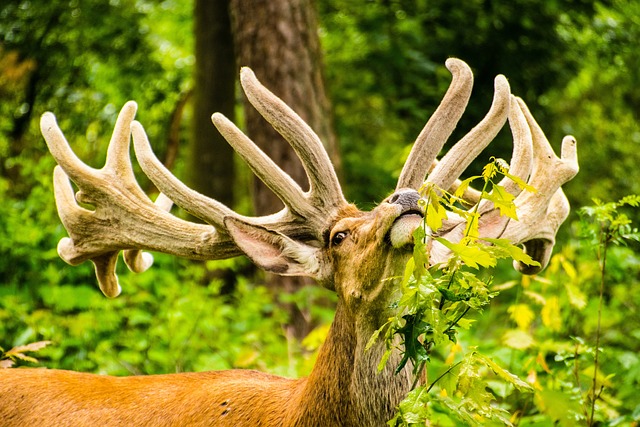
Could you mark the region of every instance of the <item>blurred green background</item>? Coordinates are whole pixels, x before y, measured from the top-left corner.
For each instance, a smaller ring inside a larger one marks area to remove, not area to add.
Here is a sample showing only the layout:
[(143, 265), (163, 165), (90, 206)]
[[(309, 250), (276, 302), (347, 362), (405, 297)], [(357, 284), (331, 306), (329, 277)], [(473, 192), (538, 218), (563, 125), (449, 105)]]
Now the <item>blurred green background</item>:
[[(72, 268), (57, 257), (56, 243), (66, 235), (55, 210), (51, 179), (54, 163), (39, 132), (39, 115), (52, 110), (78, 156), (91, 166), (101, 166), (115, 118), (122, 104), (132, 98), (139, 104), (138, 118), (144, 125), (158, 154), (166, 153), (170, 119), (183, 94), (193, 88), (194, 63), (193, 2), (188, 0), (140, 1), (73, 0), (62, 2), (7, 0), (0, 5), (0, 324), (0, 345), (5, 349), (39, 340), (54, 341), (37, 355), (45, 366), (113, 374), (140, 374), (248, 367), (291, 376), (307, 374), (332, 317), (333, 295), (311, 286), (292, 294), (275, 293), (261, 285), (263, 278), (245, 259), (198, 263), (157, 255), (153, 268), (140, 276), (121, 271), (122, 296), (110, 301), (99, 292), (90, 264)], [(506, 74), (514, 94), (524, 98), (557, 152), (565, 133), (577, 137), (581, 173), (564, 187), (574, 212), (561, 231), (555, 257), (547, 271), (537, 278), (520, 278), (505, 265), (497, 269), (495, 282), (506, 289), (462, 340), (463, 346), (480, 346), (519, 375), (536, 380), (542, 390), (534, 396), (504, 397), (502, 404), (520, 412), (522, 425), (575, 425), (567, 413), (580, 412), (575, 396), (589, 387), (587, 369), (592, 363), (599, 277), (595, 255), (579, 237), (580, 222), (574, 211), (598, 198), (609, 202), (640, 190), (640, 2), (628, 1), (490, 1), (316, 0), (326, 88), (333, 107), (334, 124), (342, 160), (343, 187), (350, 200), (367, 209), (391, 191), (412, 142), (440, 100), (451, 80), (443, 61), (454, 55), (472, 66), (476, 82), (471, 101), (454, 137), (462, 136), (481, 119), (490, 105), (495, 74)], [(640, 417), (640, 315), (640, 258), (633, 248), (615, 248), (609, 262), (603, 321), (602, 383), (606, 389), (598, 405), (598, 419), (605, 425), (634, 425)], [(287, 313), (282, 304), (294, 304), (309, 315), (314, 329), (302, 342), (286, 334)], [(173, 169), (177, 177), (186, 175), (192, 109), (188, 103), (182, 118), (179, 154)], [(492, 156), (510, 158), (511, 140), (507, 129), (480, 157), (469, 173), (477, 172)], [(241, 168), (236, 176), (237, 206), (250, 206), (249, 173)], [(225, 289), (224, 273), (235, 276), (233, 289)], [(442, 362), (433, 362), (433, 370), (441, 366), (450, 349), (442, 349)], [(514, 331), (525, 333), (527, 340), (512, 340)], [(631, 210), (628, 217), (638, 219), (638, 210)]]

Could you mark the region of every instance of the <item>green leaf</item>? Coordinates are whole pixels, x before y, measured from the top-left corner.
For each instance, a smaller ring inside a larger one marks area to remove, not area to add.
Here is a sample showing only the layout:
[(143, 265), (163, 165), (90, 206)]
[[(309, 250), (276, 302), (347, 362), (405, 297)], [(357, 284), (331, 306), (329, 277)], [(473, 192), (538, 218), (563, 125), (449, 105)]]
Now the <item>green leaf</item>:
[(459, 257), (461, 261), (471, 268), (478, 269), (482, 266), (486, 268), (495, 266), (497, 262), (496, 258), (485, 250), (479, 245), (466, 245), (462, 243), (453, 243), (443, 238), (435, 237), (436, 240), (451, 250), (455, 256)]
[(473, 176), (471, 177), (466, 179), (461, 182), (458, 187), (455, 191), (453, 195), (454, 197), (458, 199), (462, 199), (462, 197), (465, 192), (472, 182), (477, 179), (481, 177), (477, 176)]
[(469, 300), (473, 294), (470, 292), (463, 292), (457, 293), (450, 290), (440, 285), (437, 289), (442, 295), (445, 300), (453, 302)]
[(386, 365), (391, 354), (393, 350), (394, 349), (387, 349), (383, 355), (377, 367), (377, 369), (379, 372), (383, 370)]
[(367, 351), (374, 345), (378, 338), (382, 330), (388, 323), (387, 323), (380, 328), (375, 331), (369, 339), (365, 347), (365, 352)]
[(627, 195), (618, 201), (617, 204), (619, 206), (630, 205), (628, 206), (636, 207), (640, 206), (640, 195)]
[(485, 199), (490, 200), (499, 211), (501, 216), (506, 216), (515, 220), (518, 220), (517, 214), (516, 207), (514, 203), (515, 196), (505, 190), (502, 186), (498, 185), (494, 185), (493, 189), (491, 193), (485, 195)]
[(414, 272), (415, 264), (415, 257), (411, 257), (406, 264), (401, 284), (402, 287), (406, 287), (408, 284)]
[(427, 225), (431, 230), (435, 231), (439, 230), (442, 226), (443, 221), (447, 219), (447, 212), (442, 205), (438, 200), (430, 199), (427, 207), (425, 219)]
[(497, 247), (505, 251), (508, 256), (514, 260), (521, 262), (527, 265), (534, 266), (540, 266), (539, 262), (534, 260), (527, 254), (524, 251), (521, 247), (512, 244), (509, 240), (505, 239), (501, 239), (485, 238), (483, 236), (482, 240), (488, 242)]
[(502, 379), (508, 382), (521, 391), (527, 391), (532, 392), (533, 390), (532, 386), (521, 379), (517, 376), (511, 373), (505, 369), (496, 364), (492, 359), (477, 352), (475, 355), (477, 359), (484, 363), (487, 366), (497, 375)]
[(577, 425), (577, 421), (583, 417), (581, 415), (582, 409), (578, 398), (559, 390), (552, 390), (546, 389), (536, 392), (534, 401), (541, 412), (547, 415), (555, 422), (564, 427), (571, 427)]
[(423, 424), (429, 417), (428, 404), (431, 396), (426, 391), (424, 386), (420, 386), (408, 393), (407, 397), (400, 403), (399, 408), (402, 420), (408, 425)]
[(430, 330), (430, 325), (423, 320), (423, 314), (420, 310), (418, 313), (404, 315), (405, 325), (397, 330), (396, 333), (402, 336), (404, 347), (404, 354), (395, 371), (397, 374), (401, 371), (409, 360), (413, 360), (414, 370), (417, 369), (418, 365), (429, 360), (429, 355), (426, 349), (420, 340), (420, 337)]

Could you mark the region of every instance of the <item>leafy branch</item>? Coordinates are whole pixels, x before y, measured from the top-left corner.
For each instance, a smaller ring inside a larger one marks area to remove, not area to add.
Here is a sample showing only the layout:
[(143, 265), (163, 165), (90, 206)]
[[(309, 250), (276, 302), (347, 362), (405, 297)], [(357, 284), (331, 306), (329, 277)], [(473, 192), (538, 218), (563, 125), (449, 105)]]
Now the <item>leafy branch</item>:
[(626, 214), (619, 210), (626, 206), (636, 207), (640, 206), (640, 195), (629, 195), (616, 202), (603, 203), (598, 200), (594, 200), (594, 206), (583, 207), (579, 212), (583, 219), (583, 234), (591, 240), (596, 249), (600, 270), (598, 313), (594, 353), (594, 371), (592, 381), (589, 418), (588, 416), (588, 426), (594, 425), (595, 405), (605, 386), (598, 387), (598, 373), (601, 333), (601, 325), (606, 275), (607, 251), (611, 244), (618, 245), (625, 245), (629, 240), (640, 242), (640, 233), (636, 228), (632, 228), (632, 222)]
[[(509, 174), (507, 165), (503, 160), (492, 158), (492, 162), (485, 166), (481, 175), (465, 179), (453, 194), (426, 183), (421, 190), (421, 202), (426, 213), (423, 225), (414, 234), (414, 252), (406, 267), (400, 285), (402, 293), (397, 305), (397, 313), (371, 337), (369, 346), (381, 336), (387, 348), (378, 367), (382, 369), (396, 347), (397, 336), (402, 343), (402, 357), (396, 369), (399, 373), (411, 361), (414, 378), (412, 390), (399, 406), (397, 415), (388, 424), (392, 426), (406, 426), (425, 422), (429, 417), (429, 406), (438, 407), (472, 425), (482, 425), (484, 419), (496, 420), (509, 424), (507, 412), (492, 405), (493, 395), (486, 390), (486, 383), (479, 373), (480, 369), (489, 369), (501, 379), (519, 390), (532, 391), (530, 385), (500, 367), (488, 357), (472, 351), (460, 361), (453, 363), (431, 383), (419, 384), (419, 379), (435, 348), (448, 342), (457, 343), (457, 329), (468, 329), (472, 322), (467, 316), (473, 311), (481, 311), (497, 293), (489, 291), (490, 277), (482, 279), (477, 270), (495, 266), (499, 259), (510, 258), (532, 265), (538, 264), (519, 247), (504, 239), (480, 238), (479, 227), (480, 214), (478, 207), (482, 201), (489, 201), (505, 216), (517, 220), (515, 197), (495, 181), (497, 177), (507, 177), (526, 191), (536, 191), (518, 178)], [(436, 235), (447, 217), (447, 210), (454, 212), (466, 221), (465, 231), (460, 241), (454, 243)], [(480, 180), (482, 189), (479, 202), (470, 210), (461, 209), (462, 195), (475, 180)], [(449, 249), (451, 254), (446, 264), (430, 266), (430, 251), (434, 241)], [(437, 395), (430, 393), (437, 383), (441, 392)]]
[(50, 341), (39, 341), (28, 344), (14, 347), (7, 351), (0, 347), (0, 369), (7, 368), (11, 368), (18, 360), (33, 363), (38, 363), (38, 360), (34, 357), (30, 356), (24, 353), (37, 352), (51, 343)]

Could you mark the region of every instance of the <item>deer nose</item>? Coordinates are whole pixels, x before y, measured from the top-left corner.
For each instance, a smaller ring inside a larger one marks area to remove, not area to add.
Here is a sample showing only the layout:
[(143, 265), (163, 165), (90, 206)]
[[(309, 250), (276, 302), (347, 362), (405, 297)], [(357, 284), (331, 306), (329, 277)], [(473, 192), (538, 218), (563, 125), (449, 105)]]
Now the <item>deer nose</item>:
[(416, 190), (412, 189), (401, 189), (392, 194), (388, 199), (388, 203), (401, 205), (404, 211), (412, 209), (418, 209), (419, 207), (418, 202), (420, 198), (419, 194)]

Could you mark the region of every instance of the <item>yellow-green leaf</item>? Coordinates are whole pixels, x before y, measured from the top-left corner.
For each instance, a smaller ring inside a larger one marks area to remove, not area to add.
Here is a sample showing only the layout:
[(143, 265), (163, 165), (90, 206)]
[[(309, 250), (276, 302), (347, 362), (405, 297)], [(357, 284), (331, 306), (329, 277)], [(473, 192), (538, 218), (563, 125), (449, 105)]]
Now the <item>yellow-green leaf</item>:
[(14, 356), (20, 353), (29, 352), (35, 352), (45, 347), (51, 343), (51, 341), (39, 341), (24, 345), (15, 347), (6, 352), (6, 356)]
[(445, 208), (435, 199), (431, 199), (427, 206), (426, 216), (425, 218), (427, 225), (431, 230), (435, 231), (439, 230), (442, 226), (442, 222), (447, 219), (447, 213)]
[(579, 309), (585, 308), (587, 304), (587, 298), (585, 294), (573, 283), (566, 283), (565, 286), (569, 300), (570, 304)]
[(501, 367), (488, 357), (478, 353), (476, 353), (476, 358), (484, 363), (497, 375), (504, 380), (511, 384), (519, 390), (522, 391), (534, 391), (530, 384), (527, 383), (521, 379), (517, 376), (511, 373), (505, 369)]
[(451, 250), (456, 255), (467, 265), (472, 268), (478, 269), (480, 266), (485, 267), (492, 267), (496, 265), (496, 258), (486, 251), (484, 251), (479, 245), (467, 245), (460, 243), (452, 243), (445, 239), (437, 237), (435, 239)]
[(472, 182), (473, 181), (478, 178), (477, 176), (473, 176), (471, 177), (466, 179), (462, 181), (454, 193), (454, 197), (458, 199), (461, 199), (463, 195)]
[(494, 162), (492, 162), (487, 164), (483, 167), (482, 176), (485, 181), (489, 181), (490, 180), (495, 176), (498, 171), (498, 168)]
[(559, 297), (553, 296), (547, 298), (545, 303), (541, 311), (541, 315), (543, 324), (553, 331), (559, 331), (562, 326), (562, 320), (560, 312), (560, 306), (558, 298)]
[(534, 187), (530, 185), (525, 182), (520, 178), (507, 172), (508, 173), (503, 173), (505, 177), (509, 178), (519, 186), (521, 190), (528, 191), (532, 193), (536, 193), (537, 191)]
[(528, 305), (524, 304), (516, 304), (508, 307), (508, 312), (512, 320), (515, 321), (519, 329), (524, 330), (528, 329), (528, 328), (535, 317), (535, 314)]
[(508, 253), (508, 254), (513, 260), (518, 261), (531, 266), (540, 266), (540, 263), (534, 260), (527, 254), (526, 254), (522, 248), (513, 244), (507, 239), (502, 239), (484, 238), (483, 236), (483, 240), (492, 244), (495, 246), (500, 248)]
[(507, 346), (511, 348), (522, 350), (530, 347), (535, 344), (535, 340), (530, 334), (525, 331), (516, 329), (507, 331), (503, 336), (503, 343)]
[(507, 216), (515, 220), (518, 220), (516, 208), (514, 201), (515, 197), (510, 193), (506, 191), (503, 187), (499, 185), (495, 185), (492, 192), (485, 195), (486, 199), (491, 201), (494, 205), (499, 211), (501, 216)]

